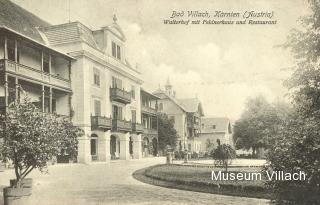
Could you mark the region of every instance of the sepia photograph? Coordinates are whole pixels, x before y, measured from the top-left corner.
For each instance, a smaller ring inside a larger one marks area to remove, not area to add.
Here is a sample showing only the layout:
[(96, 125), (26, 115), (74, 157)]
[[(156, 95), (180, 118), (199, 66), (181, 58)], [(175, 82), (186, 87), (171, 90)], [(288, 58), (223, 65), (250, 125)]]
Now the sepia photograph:
[(320, 205), (320, 0), (101, 0), (0, 0), (0, 205), (256, 205)]

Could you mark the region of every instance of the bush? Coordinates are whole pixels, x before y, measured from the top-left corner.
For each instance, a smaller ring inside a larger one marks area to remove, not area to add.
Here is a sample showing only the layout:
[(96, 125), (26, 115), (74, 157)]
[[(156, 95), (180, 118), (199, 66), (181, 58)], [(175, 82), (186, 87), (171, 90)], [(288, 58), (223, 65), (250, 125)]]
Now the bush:
[(174, 154), (175, 159), (180, 160), (184, 158), (184, 152), (182, 151), (175, 151)]
[(199, 154), (195, 152), (194, 151), (191, 155), (191, 158), (194, 159), (198, 159), (199, 158)]

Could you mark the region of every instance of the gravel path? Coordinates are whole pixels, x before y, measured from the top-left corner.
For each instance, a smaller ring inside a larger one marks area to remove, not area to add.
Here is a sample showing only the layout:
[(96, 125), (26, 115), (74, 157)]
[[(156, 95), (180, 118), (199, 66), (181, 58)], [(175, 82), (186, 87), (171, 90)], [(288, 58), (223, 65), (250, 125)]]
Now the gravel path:
[[(268, 204), (268, 200), (217, 195), (211, 194), (193, 192), (166, 188), (145, 184), (132, 178), (132, 173), (136, 170), (152, 165), (165, 162), (165, 158), (146, 158), (148, 159), (124, 161), (113, 161), (107, 164), (100, 163), (96, 163), (88, 165), (79, 164), (57, 165), (49, 167), (49, 174), (41, 174), (37, 172), (33, 173), (30, 177), (34, 178), (34, 184), (33, 193), (30, 199), (31, 204), (36, 205), (61, 205), (65, 204), (72, 205), (110, 204), (119, 205), (134, 204), (141, 205), (145, 204), (160, 205), (170, 204), (179, 205), (195, 204), (226, 205), (264, 205)], [(13, 177), (13, 171), (0, 172), (0, 188), (8, 185), (9, 179)], [(3, 202), (0, 196), (0, 204)]]

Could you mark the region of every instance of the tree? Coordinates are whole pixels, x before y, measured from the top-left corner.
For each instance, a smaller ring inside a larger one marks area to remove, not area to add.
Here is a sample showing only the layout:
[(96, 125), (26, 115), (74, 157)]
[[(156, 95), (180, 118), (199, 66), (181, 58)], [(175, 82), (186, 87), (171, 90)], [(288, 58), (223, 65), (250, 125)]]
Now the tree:
[(230, 146), (232, 145), (226, 144), (221, 144), (220, 140), (218, 138), (217, 143), (218, 145), (216, 149), (213, 150), (212, 154), (213, 160), (214, 158), (215, 165), (217, 165), (219, 164), (224, 166), (225, 168), (226, 173), (228, 169), (228, 165), (231, 164), (232, 160), (232, 159), (236, 158), (236, 154), (235, 150)]
[(209, 154), (214, 150), (215, 146), (213, 140), (207, 139), (205, 144), (206, 146), (207, 153)]
[(294, 106), (294, 111), (282, 125), (275, 137), (274, 142), (270, 148), (268, 156), (270, 163), (267, 170), (278, 170), (290, 172), (297, 172), (301, 171), (305, 172), (307, 176), (307, 180), (303, 181), (280, 181), (272, 180), (267, 184), (273, 188), (276, 198), (278, 204), (302, 205), (309, 204), (320, 204), (320, 190), (319, 186), (320, 182), (320, 140), (319, 136), (320, 124), (320, 71), (319, 66), (320, 46), (320, 2), (317, 0), (309, 0), (311, 14), (300, 19), (303, 28), (293, 30), (284, 46), (285, 48), (289, 48), (292, 52), (296, 60), (296, 64), (293, 74), (285, 83), (291, 92), (292, 102)]
[(269, 104), (263, 96), (259, 96), (257, 97), (248, 99), (245, 110), (242, 114), (240, 119), (235, 122), (234, 129), (234, 137), (236, 144), (236, 148), (241, 148), (248, 149), (252, 148), (252, 155), (255, 156), (257, 148), (268, 148), (270, 138), (277, 133), (278, 125), (281, 120), (278, 113), (276, 108), (273, 105)]
[(31, 103), (29, 97), (24, 97), (21, 103), (14, 103), (9, 105), (7, 113), (1, 116), (1, 126), (3, 142), (1, 152), (4, 159), (12, 161), (14, 167), (16, 178), (16, 187), (20, 186), (20, 182), (34, 169), (38, 169), (42, 172), (47, 171), (47, 162), (51, 160), (56, 156), (61, 153), (61, 150), (65, 150), (72, 155), (77, 154), (77, 137), (83, 133), (79, 128), (73, 126), (71, 122), (68, 119), (59, 117), (56, 115), (42, 112)]
[(172, 148), (176, 148), (177, 144), (177, 140), (178, 136), (177, 137), (177, 132), (174, 127), (173, 121), (169, 119), (167, 115), (163, 113), (159, 113), (161, 114), (158, 114), (158, 133), (159, 149), (163, 151), (166, 149), (167, 145), (168, 145)]

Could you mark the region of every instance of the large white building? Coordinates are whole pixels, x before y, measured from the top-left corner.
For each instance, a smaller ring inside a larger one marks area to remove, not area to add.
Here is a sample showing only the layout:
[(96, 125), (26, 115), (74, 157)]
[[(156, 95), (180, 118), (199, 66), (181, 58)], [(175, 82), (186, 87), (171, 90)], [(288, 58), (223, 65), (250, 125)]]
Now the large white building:
[(130, 66), (126, 58), (125, 45), (126, 38), (118, 24), (115, 15), (112, 24), (93, 31), (79, 22), (75, 22), (41, 28), (40, 30), (49, 45), (54, 47), (67, 53), (76, 59), (72, 66), (72, 71), (71, 75), (73, 92), (72, 101), (72, 106), (74, 111), (73, 122), (85, 131), (85, 135), (79, 140), (78, 157), (78, 162), (103, 161), (120, 158), (121, 159), (140, 158), (142, 154), (141, 145), (142, 147), (142, 138), (140, 90), (142, 80), (139, 72)]
[[(112, 23), (97, 30), (92, 30), (79, 22), (74, 22), (58, 25), (51, 25), (9, 1), (1, 1), (2, 9), (0, 9), (4, 15), (0, 16), (0, 60), (1, 81), (0, 92), (0, 105), (4, 108), (19, 96), (19, 87), (24, 88), (32, 98), (35, 104), (39, 106), (44, 111), (70, 116), (74, 124), (84, 130), (85, 135), (79, 139), (78, 156), (78, 162), (89, 163), (93, 161), (108, 161), (112, 159), (120, 159), (141, 158), (142, 156), (157, 155), (157, 124), (150, 124), (146, 121), (142, 124), (142, 119), (148, 119), (156, 122), (155, 110), (148, 101), (150, 95), (154, 101), (158, 99), (145, 91), (141, 91), (142, 79), (140, 73), (128, 63), (126, 56), (126, 37), (117, 23), (117, 19), (115, 15)], [(141, 105), (141, 92), (147, 97)], [(144, 109), (144, 117), (141, 113), (142, 107)]]

